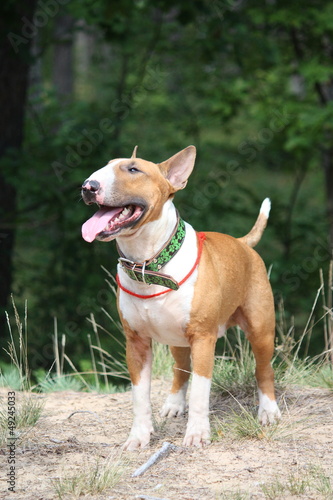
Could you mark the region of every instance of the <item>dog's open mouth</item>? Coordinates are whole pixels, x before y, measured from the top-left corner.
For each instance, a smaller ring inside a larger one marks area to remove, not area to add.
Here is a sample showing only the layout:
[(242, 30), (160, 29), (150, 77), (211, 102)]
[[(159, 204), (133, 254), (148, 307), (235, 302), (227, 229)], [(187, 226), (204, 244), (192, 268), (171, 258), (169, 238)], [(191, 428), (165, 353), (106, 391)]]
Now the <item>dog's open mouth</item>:
[(132, 204), (121, 207), (109, 207), (103, 206), (88, 220), (82, 225), (82, 236), (85, 241), (90, 242), (94, 241), (95, 239), (102, 240), (106, 239), (119, 233), (123, 229), (134, 225), (141, 217), (144, 211), (143, 207), (136, 205), (130, 205)]

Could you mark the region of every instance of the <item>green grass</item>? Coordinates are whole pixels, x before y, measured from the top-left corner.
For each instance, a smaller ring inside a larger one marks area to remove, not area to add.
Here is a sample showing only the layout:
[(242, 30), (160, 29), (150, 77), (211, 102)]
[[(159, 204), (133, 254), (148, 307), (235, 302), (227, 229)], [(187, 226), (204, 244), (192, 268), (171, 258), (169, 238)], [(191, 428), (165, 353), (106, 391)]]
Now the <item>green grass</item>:
[(24, 396), (24, 395), (21, 400), (19, 399), (17, 415), (17, 429), (23, 429), (30, 428), (36, 425), (42, 414), (44, 407), (44, 401), (40, 399), (33, 395)]
[(27, 347), (28, 349), (28, 329), (27, 314), (28, 316), (27, 302), (25, 302), (24, 318), (22, 322), (12, 296), (12, 304), (14, 313), (15, 323), (17, 334), (14, 335), (8, 314), (6, 313), (7, 322), (10, 338), (7, 349), (4, 349), (8, 355), (11, 362), (12, 370), (8, 370), (7, 375), (3, 373), (1, 379), (3, 383), (10, 383), (14, 385), (17, 390), (30, 390), (30, 372), (28, 362)]
[[(44, 406), (44, 401), (37, 396), (32, 394), (27, 395), (20, 393), (16, 393), (15, 398), (15, 406), (13, 408), (15, 413), (14, 413), (13, 418), (15, 418), (15, 437), (21, 442), (23, 441), (25, 436), (38, 422), (43, 412)], [(8, 424), (9, 418), (7, 402), (5, 397), (0, 406), (0, 446), (4, 446), (9, 436), (8, 431)]]
[(125, 473), (127, 462), (119, 456), (111, 455), (104, 461), (98, 457), (94, 461), (84, 463), (78, 470), (70, 474), (66, 474), (52, 481), (53, 488), (57, 496), (61, 500), (68, 498), (80, 498), (81, 496), (103, 494), (115, 487)]
[[(89, 320), (91, 324), (94, 337), (94, 342), (89, 334), (88, 339), (90, 349), (91, 361), (81, 363), (84, 367), (83, 371), (76, 368), (65, 352), (66, 342), (66, 335), (58, 335), (57, 319), (54, 320), (54, 332), (53, 339), (54, 361), (48, 373), (41, 369), (37, 369), (31, 374), (28, 362), (27, 347), (28, 337), (27, 303), (25, 307), (23, 322), (12, 297), (12, 305), (14, 313), (14, 324), (17, 331), (14, 333), (8, 313), (7, 317), (7, 323), (10, 335), (10, 342), (5, 350), (9, 359), (9, 363), (2, 363), (0, 369), (0, 387), (7, 387), (16, 390), (36, 391), (45, 393), (70, 390), (75, 391), (94, 391), (106, 393), (122, 392), (127, 389), (129, 382), (129, 376), (125, 359), (125, 346), (124, 337), (117, 339), (112, 334), (96, 323), (94, 316), (91, 314)], [(112, 354), (107, 352), (102, 348), (100, 340), (100, 332), (106, 333), (116, 340), (119, 346), (120, 359), (116, 359)], [(111, 381), (123, 379), (125, 383), (120, 386)], [(119, 324), (112, 320), (116, 324), (119, 329)], [(70, 373), (64, 371), (65, 367)], [(104, 311), (109, 318), (108, 312)]]
[(244, 338), (244, 334), (238, 327), (233, 330), (235, 338), (235, 345), (228, 344), (228, 338), (225, 339), (225, 344), (224, 354), (216, 359), (214, 369), (212, 383), (213, 392), (214, 391), (224, 395), (229, 394), (239, 398), (244, 396), (253, 395), (256, 389), (256, 384), (254, 376), (255, 368), (255, 361), (248, 341)]
[(318, 498), (327, 500), (331, 500), (333, 497), (333, 488), (331, 479), (322, 468), (314, 466), (316, 467), (310, 467), (308, 471), (298, 471), (290, 473), (286, 478), (277, 477), (271, 481), (260, 485), (263, 492), (267, 500), (272, 500), (284, 498), (290, 495), (299, 498)]
[(234, 492), (225, 491), (221, 492), (219, 496), (217, 496), (217, 500), (248, 500), (251, 498), (249, 494), (249, 493), (241, 491), (242, 490), (238, 490)]
[(271, 425), (264, 429), (259, 422), (256, 413), (245, 408), (241, 407), (239, 412), (231, 408), (230, 408), (225, 413), (223, 417), (216, 419), (213, 428), (213, 439), (217, 441), (226, 436), (234, 437), (240, 439), (267, 439), (269, 440), (274, 438), (278, 431), (279, 424)]
[(27, 380), (25, 375), (22, 381), (22, 375), (19, 370), (15, 365), (9, 364), (2, 364), (2, 367), (0, 369), (0, 387), (7, 388), (14, 390), (22, 390), (27, 384)]
[(314, 386), (317, 387), (323, 387), (329, 389), (333, 391), (333, 367), (328, 364), (324, 364), (326, 365), (320, 366), (318, 368), (313, 375), (312, 380)]
[(67, 376), (65, 375), (61, 376), (53, 375), (38, 380), (38, 388), (41, 392), (46, 393), (56, 392), (61, 391), (81, 391), (84, 387), (82, 383), (78, 378), (71, 375)]
[(333, 496), (333, 485), (332, 478), (328, 476), (326, 472), (322, 468), (318, 466), (312, 466), (309, 471), (309, 475), (311, 479), (310, 485), (314, 491), (318, 492), (324, 498), (328, 500), (332, 500)]
[[(327, 473), (321, 467), (311, 466), (306, 470), (292, 472), (285, 477), (277, 476), (268, 482), (260, 484), (260, 488), (266, 500), (281, 500), (285, 498), (306, 499), (311, 498), (321, 500), (332, 500), (333, 496), (333, 490), (332, 481)], [(248, 500), (251, 498), (257, 498), (257, 495), (252, 496), (249, 492), (245, 492), (240, 490), (234, 491), (223, 491), (217, 496), (217, 500)]]
[[(233, 397), (231, 401), (232, 405), (229, 403), (222, 412), (216, 415), (212, 423), (212, 440), (219, 441), (223, 439), (227, 436), (237, 439), (247, 439), (264, 440), (268, 441), (292, 438), (299, 428), (306, 427), (306, 419), (299, 419), (293, 423), (286, 416), (276, 423), (272, 425), (262, 426), (259, 422), (257, 415), (257, 408), (252, 405), (249, 407), (242, 404)], [(288, 408), (286, 413), (290, 413)]]
[(153, 379), (171, 379), (173, 374), (172, 369), (174, 362), (174, 360), (172, 356), (168, 346), (155, 342), (153, 342), (153, 353), (152, 376)]
[[(257, 389), (255, 377), (255, 360), (249, 343), (245, 337), (244, 333), (238, 328), (234, 328), (227, 336), (234, 336), (232, 348), (230, 343), (225, 350), (223, 356), (217, 357), (215, 364), (212, 383), (212, 388), (214, 392), (224, 395), (231, 395), (240, 399), (246, 397), (254, 397), (256, 393)], [(287, 387), (296, 385), (326, 387), (331, 387), (332, 379), (332, 370), (328, 364), (308, 357), (304, 359), (296, 357), (294, 359), (292, 351), (281, 353), (280, 345), (277, 345), (276, 351), (272, 361), (275, 375), (275, 386), (278, 392), (284, 392)]]

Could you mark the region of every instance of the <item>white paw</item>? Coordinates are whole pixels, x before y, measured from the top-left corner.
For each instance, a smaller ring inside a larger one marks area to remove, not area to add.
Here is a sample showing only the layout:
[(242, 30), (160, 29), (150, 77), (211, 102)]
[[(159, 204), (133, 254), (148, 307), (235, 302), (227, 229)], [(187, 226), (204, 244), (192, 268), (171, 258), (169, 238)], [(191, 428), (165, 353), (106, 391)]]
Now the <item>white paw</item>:
[(127, 440), (123, 446), (124, 450), (132, 451), (138, 449), (148, 446), (150, 439), (151, 434), (154, 430), (152, 424), (146, 425), (137, 425), (133, 424), (130, 434)]
[(259, 401), (260, 401), (258, 414), (259, 422), (263, 425), (271, 425), (277, 423), (281, 417), (281, 413), (275, 400), (271, 400), (268, 396), (259, 393)]
[(170, 418), (179, 416), (183, 414), (185, 410), (186, 404), (184, 396), (179, 392), (175, 394), (170, 394), (166, 400), (162, 408), (160, 413), (161, 417), (166, 417)]
[(270, 410), (265, 409), (261, 409), (259, 408), (258, 416), (259, 418), (259, 422), (263, 425), (272, 425), (277, 423), (281, 418), (281, 413), (279, 409), (276, 404), (276, 408), (274, 410), (270, 409)]
[(191, 446), (202, 447), (211, 444), (210, 435), (210, 425), (208, 419), (197, 419), (194, 421), (188, 421), (187, 428), (183, 443), (184, 446)]

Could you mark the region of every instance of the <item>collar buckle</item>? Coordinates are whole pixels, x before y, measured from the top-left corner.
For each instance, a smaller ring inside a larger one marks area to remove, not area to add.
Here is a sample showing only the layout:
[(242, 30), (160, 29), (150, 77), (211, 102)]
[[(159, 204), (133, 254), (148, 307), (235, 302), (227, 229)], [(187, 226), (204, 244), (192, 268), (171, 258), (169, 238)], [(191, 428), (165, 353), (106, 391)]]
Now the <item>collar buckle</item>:
[(136, 281), (149, 285), (154, 284), (175, 290), (179, 288), (178, 282), (170, 276), (160, 272), (160, 269), (172, 259), (181, 247), (185, 238), (185, 224), (177, 212), (177, 222), (174, 230), (169, 239), (160, 251), (150, 259), (143, 262), (144, 263), (135, 262), (126, 258), (117, 244), (117, 249), (120, 256), (118, 260), (123, 271), (131, 278)]
[[(123, 262), (132, 266), (130, 270), (134, 272), (132, 276), (136, 281), (140, 282), (140, 281), (137, 277), (136, 273), (141, 271), (142, 281), (144, 283), (149, 285), (152, 283), (147, 283), (145, 279), (145, 272), (147, 261), (144, 261), (143, 264), (135, 262), (131, 260), (124, 257), (119, 257), (118, 260), (120, 262), (122, 270), (123, 269), (127, 269), (123, 266)], [(136, 268), (137, 267), (140, 269), (136, 270)]]

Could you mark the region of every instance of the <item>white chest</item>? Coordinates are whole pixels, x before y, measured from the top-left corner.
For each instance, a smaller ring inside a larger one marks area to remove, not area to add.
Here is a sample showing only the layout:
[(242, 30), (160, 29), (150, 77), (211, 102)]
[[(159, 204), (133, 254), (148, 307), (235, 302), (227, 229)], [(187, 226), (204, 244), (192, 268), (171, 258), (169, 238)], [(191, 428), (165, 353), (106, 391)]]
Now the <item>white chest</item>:
[[(177, 291), (173, 291), (156, 298), (142, 299), (134, 297), (121, 290), (119, 298), (119, 307), (124, 318), (128, 323), (131, 329), (137, 331), (139, 335), (147, 336), (163, 344), (175, 346), (189, 346), (188, 342), (185, 336), (186, 327), (189, 322), (195, 282), (197, 278), (197, 268), (191, 276)], [(182, 280), (192, 268), (197, 258), (197, 246), (196, 235), (192, 227), (187, 225), (185, 241), (177, 254), (165, 267), (162, 271), (172, 276), (178, 281)], [(134, 293), (146, 295), (158, 293), (166, 289), (155, 285), (149, 286), (133, 281), (118, 267), (119, 277), (122, 284)]]
[(132, 297), (124, 292), (120, 291), (120, 308), (123, 316), (131, 328), (143, 336), (147, 336), (163, 344), (175, 346), (189, 346), (188, 342), (184, 336), (186, 328), (190, 318), (191, 305), (193, 294), (193, 285), (189, 284), (184, 284), (178, 292), (170, 292), (166, 298), (156, 298), (144, 300)]

